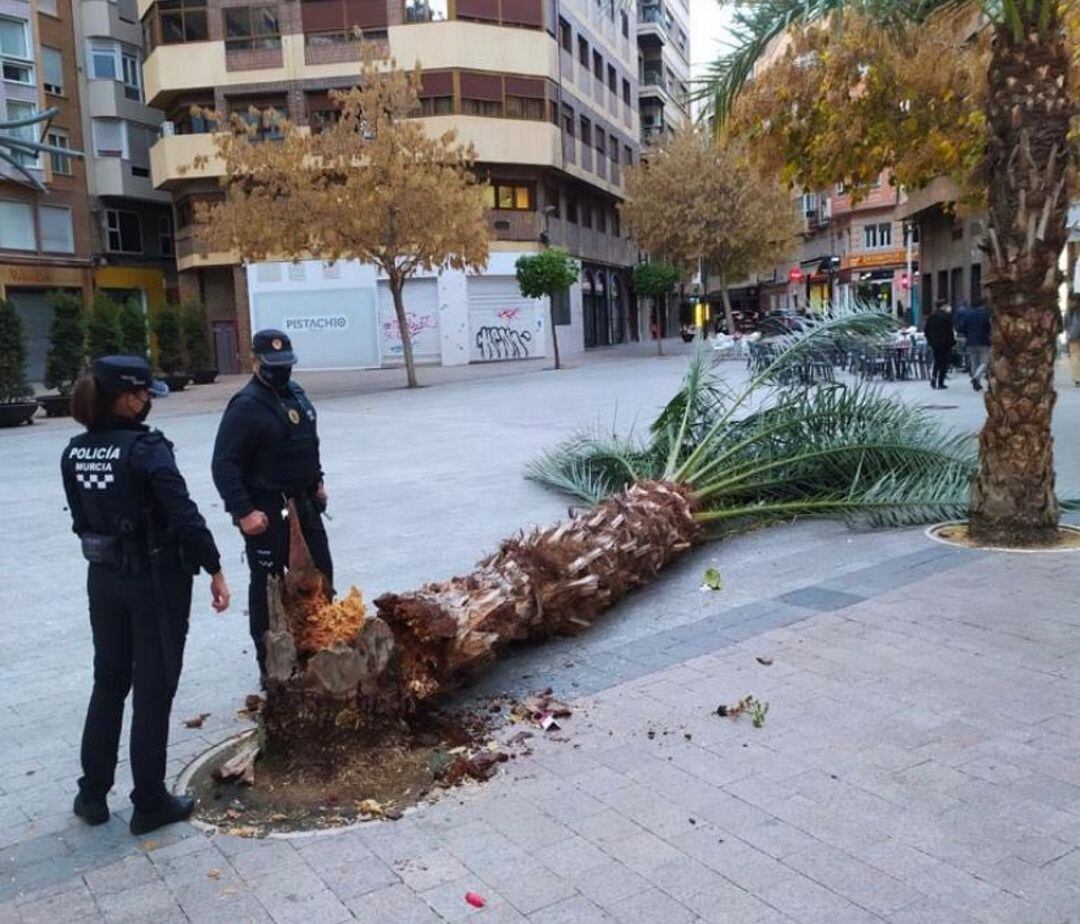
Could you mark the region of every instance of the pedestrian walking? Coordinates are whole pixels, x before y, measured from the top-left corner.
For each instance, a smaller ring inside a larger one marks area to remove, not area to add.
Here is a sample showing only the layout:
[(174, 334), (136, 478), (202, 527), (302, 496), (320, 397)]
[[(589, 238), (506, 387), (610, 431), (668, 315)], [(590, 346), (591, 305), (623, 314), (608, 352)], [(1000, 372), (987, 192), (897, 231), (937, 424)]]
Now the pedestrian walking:
[(165, 385), (152, 379), (146, 359), (134, 356), (106, 356), (93, 361), (90, 372), (78, 381), (73, 392), (73, 416), (87, 431), (70, 440), (61, 459), (62, 479), (72, 523), (88, 565), (87, 588), (94, 649), (94, 680), (81, 743), (82, 774), (72, 810), (91, 826), (110, 819), (107, 795), (113, 785), (126, 696), (134, 688), (129, 757), (133, 777), (131, 833), (140, 835), (188, 817), (195, 806), (192, 796), (172, 796), (164, 785), (170, 710), (179, 678), (190, 613), (193, 577), (201, 568), (211, 575), (212, 607), (220, 613), (228, 608), (230, 598), (217, 547), (177, 468), (171, 445), (161, 433), (144, 425), (154, 397), (168, 393)]
[(333, 568), (326, 534), (321, 517), (327, 503), (320, 458), (316, 411), (301, 386), (290, 378), (296, 359), (289, 336), (280, 330), (268, 329), (255, 333), (252, 345), (253, 377), (230, 401), (220, 423), (213, 453), (212, 470), (214, 482), (226, 508), (243, 535), (249, 568), (249, 626), (262, 682), (265, 687), (266, 667), (264, 635), (269, 630), (268, 577), (281, 574), (288, 561), (289, 541), (288, 503), (293, 500), (301, 530), (315, 564), (332, 588)]
[(1071, 294), (1069, 301), (1069, 307), (1065, 327), (1066, 337), (1070, 360), (1070, 368), (1074, 386), (1080, 387), (1080, 294)]
[(982, 390), (983, 382), (988, 380), (988, 374), (991, 351), (991, 317), (988, 309), (982, 304), (967, 309), (960, 332), (964, 337), (972, 388), (977, 392)]
[(944, 300), (937, 302), (934, 310), (926, 321), (924, 332), (933, 357), (930, 384), (933, 389), (947, 389), (945, 382), (952, 350), (956, 340), (948, 304)]

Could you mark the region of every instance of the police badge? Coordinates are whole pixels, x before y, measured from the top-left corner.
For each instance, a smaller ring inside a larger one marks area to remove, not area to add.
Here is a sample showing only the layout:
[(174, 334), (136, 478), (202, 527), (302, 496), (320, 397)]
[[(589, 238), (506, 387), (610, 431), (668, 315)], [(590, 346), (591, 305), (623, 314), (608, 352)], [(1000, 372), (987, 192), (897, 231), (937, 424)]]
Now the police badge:
[(299, 412), (295, 409), (288, 409), (288, 417), (293, 425), (298, 425), (300, 422), (300, 416)]

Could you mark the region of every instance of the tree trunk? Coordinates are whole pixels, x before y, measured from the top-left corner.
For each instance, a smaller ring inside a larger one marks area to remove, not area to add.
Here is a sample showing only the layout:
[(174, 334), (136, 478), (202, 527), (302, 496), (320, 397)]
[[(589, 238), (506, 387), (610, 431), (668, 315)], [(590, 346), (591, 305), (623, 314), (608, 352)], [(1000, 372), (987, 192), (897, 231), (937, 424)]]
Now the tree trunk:
[(405, 282), (405, 277), (393, 274), (389, 275), (389, 284), (400, 334), (407, 377), (408, 388), (416, 388), (419, 384), (417, 378), (412, 345), (403, 299), (403, 289)]
[[(1066, 138), (1075, 105), (1070, 96), (1068, 52), (1062, 35), (1059, 7), (1051, 0), (1041, 0), (1030, 5), (1014, 4), (1022, 25), (1018, 36), (1004, 23), (996, 27), (991, 56), (987, 102), (988, 146), (986, 165), (989, 210), (986, 284), (993, 325), (990, 382), (986, 398), (987, 418), (980, 437), (980, 469), (973, 487), (970, 526), (973, 537), (985, 543), (1036, 544), (1054, 536), (1060, 511), (1055, 495), (1051, 420), (1056, 396), (1053, 385), (1056, 334), (1059, 322), (1057, 303), (1058, 259), (1066, 240), (1067, 182), (1072, 152)], [(1047, 17), (1043, 30), (1038, 29), (1040, 14)]]
[(557, 328), (555, 318), (554, 295), (549, 295), (549, 312), (551, 327), (555, 371), (561, 369), (557, 334)]
[(658, 355), (664, 355), (663, 348), (663, 340), (664, 336), (663, 323), (663, 316), (661, 312), (661, 297), (666, 302), (667, 295), (662, 296), (653, 296), (653, 305), (655, 313), (655, 327), (658, 350)]
[(720, 277), (721, 291), (728, 336), (733, 336), (735, 332), (733, 313), (728, 292), (727, 284), (726, 273), (722, 271)]
[(417, 702), (429, 701), (490, 663), (501, 649), (516, 641), (586, 630), (601, 613), (634, 588), (651, 581), (664, 566), (689, 547), (699, 528), (692, 515), (694, 499), (687, 488), (664, 482), (641, 482), (558, 526), (504, 541), (499, 550), (467, 575), (428, 585), (412, 593), (383, 595), (375, 604), (396, 638), (407, 697)]
[(343, 755), (367, 738), (375, 738), (399, 722), (404, 709), (399, 662), (393, 637), (383, 620), (366, 618), (358, 596), (331, 603), (326, 579), (315, 569), (293, 505), (290, 501), (290, 559), (285, 579), (269, 578), (270, 628), (266, 635), (267, 665), (266, 699), (260, 717), (266, 757), (330, 774)]

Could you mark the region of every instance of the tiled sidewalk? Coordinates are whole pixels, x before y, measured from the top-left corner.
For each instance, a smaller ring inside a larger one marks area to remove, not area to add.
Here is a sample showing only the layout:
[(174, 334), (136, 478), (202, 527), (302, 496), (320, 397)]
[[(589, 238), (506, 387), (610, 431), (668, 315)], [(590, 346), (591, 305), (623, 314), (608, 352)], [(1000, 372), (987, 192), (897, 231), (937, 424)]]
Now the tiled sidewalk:
[[(457, 790), (393, 823), (373, 823), (333, 835), (293, 840), (252, 841), (179, 829), (138, 843), (117, 822), (96, 831), (74, 826), (0, 852), (5, 877), (0, 921), (367, 922), (371, 924), (423, 924), (464, 919), (541, 924), (701, 922), (705, 924), (915, 922), (1037, 924), (1080, 921), (1080, 616), (1074, 604), (1080, 584), (1072, 555), (980, 555), (946, 550), (909, 534), (911, 550), (868, 568), (613, 648), (580, 640), (554, 653), (537, 648), (511, 660), (491, 686), (525, 685), (556, 658), (561, 692), (583, 690), (562, 742), (548, 739), (488, 785)], [(771, 704), (764, 728), (715, 716), (715, 706), (751, 693)], [(476, 911), (463, 900), (469, 890), (483, 895), (488, 905)]]

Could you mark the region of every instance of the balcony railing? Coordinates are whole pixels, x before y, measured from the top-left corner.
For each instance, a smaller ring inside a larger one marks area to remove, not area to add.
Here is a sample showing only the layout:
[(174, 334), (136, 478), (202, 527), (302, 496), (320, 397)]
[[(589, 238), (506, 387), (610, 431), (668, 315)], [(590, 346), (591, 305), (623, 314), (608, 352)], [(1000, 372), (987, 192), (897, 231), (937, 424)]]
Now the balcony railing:
[(656, 86), (666, 91), (669, 89), (666, 77), (662, 72), (647, 69), (643, 72), (641, 81), (642, 86)]

